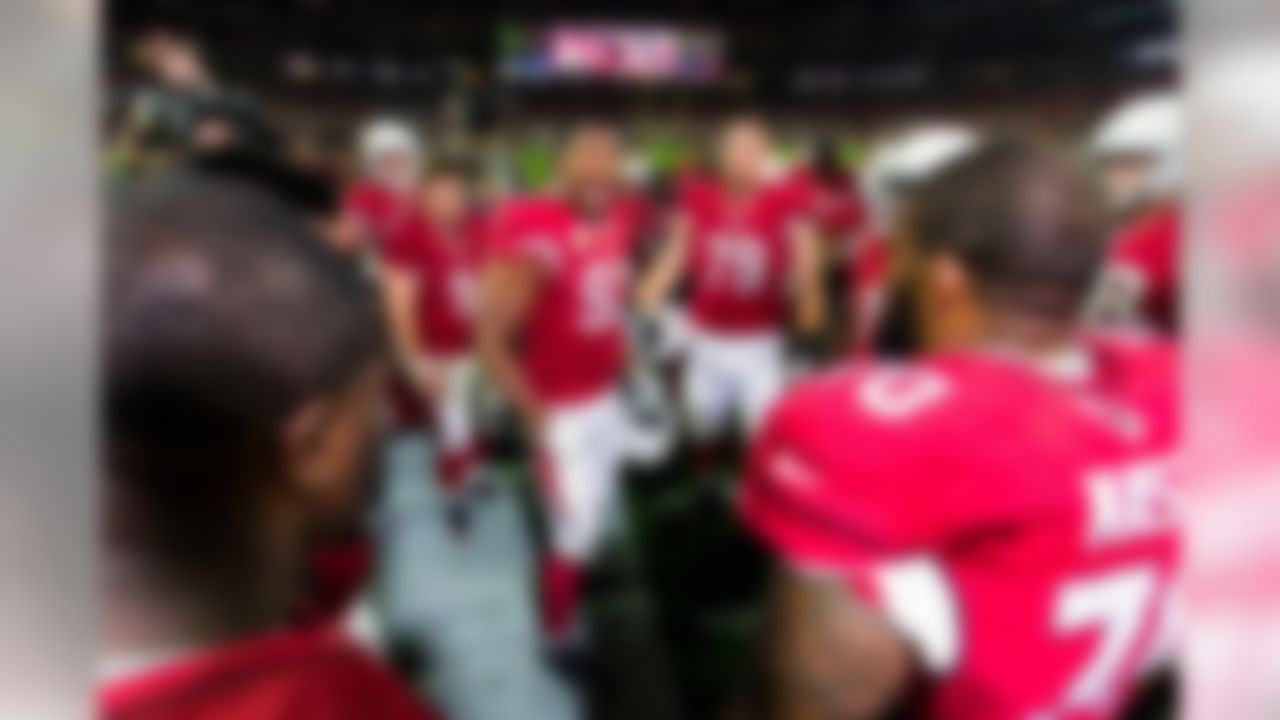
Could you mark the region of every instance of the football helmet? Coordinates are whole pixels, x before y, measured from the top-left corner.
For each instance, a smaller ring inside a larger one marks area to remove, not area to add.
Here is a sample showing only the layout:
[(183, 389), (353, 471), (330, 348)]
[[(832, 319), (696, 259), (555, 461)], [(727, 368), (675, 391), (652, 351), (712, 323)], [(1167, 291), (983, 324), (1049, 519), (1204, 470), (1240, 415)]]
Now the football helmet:
[[(420, 174), (423, 161), (423, 150), (419, 137), (409, 125), (393, 118), (375, 118), (364, 125), (360, 131), (358, 140), (360, 160), (366, 174), (374, 179), (397, 186), (402, 186), (412, 183)], [(395, 173), (396, 177), (382, 177), (386, 172), (382, 162), (388, 155), (397, 155), (406, 158), (403, 169)]]
[(1106, 115), (1095, 130), (1090, 142), (1090, 153), (1101, 163), (1127, 158), (1146, 159), (1150, 166), (1133, 187), (1120, 192), (1112, 191), (1111, 201), (1120, 208), (1127, 207), (1174, 194), (1179, 190), (1183, 180), (1182, 155), (1182, 112), (1179, 101), (1174, 95), (1165, 93), (1139, 96), (1125, 101)]
[(962, 125), (947, 123), (929, 123), (912, 128), (883, 142), (874, 149), (861, 175), (862, 186), (874, 219), (883, 226), (892, 226), (905, 193), (918, 186), (970, 152), (978, 143), (979, 137), (976, 132)]

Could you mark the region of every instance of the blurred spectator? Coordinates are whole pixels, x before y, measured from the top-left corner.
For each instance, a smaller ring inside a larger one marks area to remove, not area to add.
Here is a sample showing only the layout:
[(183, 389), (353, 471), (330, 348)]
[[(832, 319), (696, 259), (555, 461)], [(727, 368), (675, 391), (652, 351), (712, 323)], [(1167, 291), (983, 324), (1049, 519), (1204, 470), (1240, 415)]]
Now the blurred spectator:
[(157, 155), (164, 165), (195, 155), (237, 147), (259, 152), (273, 151), (277, 141), (252, 99), (221, 86), (207, 66), (195, 42), (168, 29), (155, 29), (145, 33), (134, 43), (132, 57), (142, 76), (141, 85), (135, 90), (124, 113), (124, 119), (112, 140), (116, 166), (137, 171), (155, 164)]

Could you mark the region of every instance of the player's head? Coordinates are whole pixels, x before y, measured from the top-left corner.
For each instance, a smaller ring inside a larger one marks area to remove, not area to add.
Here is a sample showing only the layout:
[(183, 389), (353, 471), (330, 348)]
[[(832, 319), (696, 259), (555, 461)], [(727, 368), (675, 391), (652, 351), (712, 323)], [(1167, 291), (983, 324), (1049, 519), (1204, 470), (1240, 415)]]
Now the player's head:
[(1116, 213), (1129, 213), (1149, 203), (1170, 200), (1179, 190), (1182, 180), (1182, 148), (1181, 111), (1177, 98), (1169, 93), (1143, 96), (1126, 101), (1106, 115), (1095, 130), (1090, 143), (1090, 151), (1099, 168), (1108, 202)]
[(376, 182), (399, 191), (409, 191), (418, 181), (422, 165), (422, 147), (417, 135), (407, 124), (388, 118), (380, 118), (367, 123), (360, 132), (358, 143), (361, 160), (366, 176)]
[(606, 206), (621, 183), (622, 173), (622, 148), (617, 132), (608, 124), (594, 121), (581, 124), (571, 132), (564, 147), (560, 161), (560, 179), (564, 191), (572, 202), (589, 211), (600, 211)]
[(253, 595), (257, 581), (280, 571), (307, 532), (345, 519), (356, 504), (372, 454), (375, 411), (382, 383), (382, 340), (376, 295), (355, 268), (328, 249), (297, 214), (259, 189), (230, 181), (180, 177), (128, 189), (110, 199), (107, 244), (108, 268), (105, 319), (107, 533), (112, 551), (137, 557), (181, 587)]
[(750, 187), (760, 184), (768, 179), (773, 159), (773, 149), (771, 136), (765, 121), (753, 116), (743, 116), (730, 120), (722, 127), (717, 146), (717, 161), (721, 178), (731, 186)]
[(467, 210), (469, 199), (469, 168), (458, 158), (442, 158), (432, 162), (427, 170), (422, 195), (423, 207), (430, 218), (437, 223), (453, 224), (463, 219)]
[(912, 292), (921, 342), (931, 347), (978, 342), (1000, 334), (1002, 340), (1055, 343), (1071, 331), (1101, 261), (1106, 240), (1105, 205), (1084, 172), (1059, 153), (1036, 142), (1016, 137), (989, 140), (919, 189), (909, 207), (903, 265)]

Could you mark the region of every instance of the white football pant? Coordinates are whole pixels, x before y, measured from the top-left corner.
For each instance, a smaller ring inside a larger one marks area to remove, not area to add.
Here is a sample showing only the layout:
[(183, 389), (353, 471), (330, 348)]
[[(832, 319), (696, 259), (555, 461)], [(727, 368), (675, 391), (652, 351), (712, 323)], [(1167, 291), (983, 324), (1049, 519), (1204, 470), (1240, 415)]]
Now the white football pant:
[(549, 409), (539, 446), (538, 471), (540, 485), (547, 511), (552, 547), (560, 557), (585, 565), (592, 557), (603, 538), (616, 507), (623, 467), (628, 455), (632, 432), (631, 420), (618, 392), (611, 390), (581, 402)]
[(737, 430), (745, 438), (749, 437), (765, 416), (786, 385), (788, 374), (784, 344), (780, 333), (773, 331), (744, 335), (718, 335), (691, 324), (681, 391), (681, 404), (696, 439), (702, 441), (717, 438), (732, 430)]

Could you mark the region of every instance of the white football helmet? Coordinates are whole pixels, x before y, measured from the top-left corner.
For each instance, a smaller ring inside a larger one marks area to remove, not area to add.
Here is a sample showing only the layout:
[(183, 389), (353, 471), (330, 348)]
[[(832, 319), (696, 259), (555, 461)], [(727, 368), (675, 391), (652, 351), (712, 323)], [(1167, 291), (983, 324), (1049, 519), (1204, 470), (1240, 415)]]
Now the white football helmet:
[(1181, 188), (1183, 178), (1182, 143), (1182, 111), (1179, 100), (1172, 94), (1162, 93), (1141, 96), (1125, 101), (1105, 116), (1094, 132), (1090, 142), (1090, 152), (1100, 163), (1123, 158), (1144, 158), (1151, 164), (1144, 177), (1131, 189), (1113, 196), (1111, 200), (1117, 207), (1124, 208), (1174, 194)]
[[(360, 160), (366, 174), (375, 179), (397, 187), (406, 187), (412, 185), (421, 173), (423, 158), (423, 149), (416, 133), (408, 124), (389, 118), (375, 118), (364, 125), (360, 131), (358, 140)], [(408, 161), (402, 172), (397, 173), (398, 177), (380, 177), (383, 172), (382, 160), (389, 155), (401, 155)]]
[(876, 223), (882, 226), (891, 226), (899, 210), (904, 193), (928, 180), (972, 151), (979, 143), (979, 135), (973, 130), (959, 124), (931, 123), (912, 128), (883, 142), (874, 149), (861, 175), (863, 191)]

